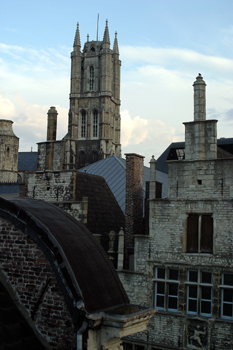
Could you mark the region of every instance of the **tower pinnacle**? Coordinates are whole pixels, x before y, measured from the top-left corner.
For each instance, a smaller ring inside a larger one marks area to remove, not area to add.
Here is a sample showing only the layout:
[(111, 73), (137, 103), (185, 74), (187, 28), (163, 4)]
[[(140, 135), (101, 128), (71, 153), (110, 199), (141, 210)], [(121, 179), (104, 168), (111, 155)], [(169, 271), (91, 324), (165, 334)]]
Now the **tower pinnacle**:
[(106, 20), (106, 24), (104, 33), (103, 42), (110, 43), (110, 40), (108, 26), (108, 20)]
[(117, 32), (115, 32), (115, 36), (113, 48), (113, 53), (119, 54), (118, 42), (117, 37)]
[(77, 47), (81, 48), (80, 36), (79, 29), (79, 23), (77, 23), (77, 27), (75, 37), (73, 46), (79, 46)]

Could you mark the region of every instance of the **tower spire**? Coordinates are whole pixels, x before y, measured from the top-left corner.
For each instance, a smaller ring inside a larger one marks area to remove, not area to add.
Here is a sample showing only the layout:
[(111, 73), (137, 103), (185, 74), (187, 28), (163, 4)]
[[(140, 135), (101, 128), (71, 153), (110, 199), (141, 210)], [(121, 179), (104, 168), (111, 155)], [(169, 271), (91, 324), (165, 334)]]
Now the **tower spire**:
[(76, 47), (74, 46), (78, 46), (80, 50), (81, 46), (80, 38), (79, 27), (79, 23), (77, 23), (77, 27), (75, 37), (73, 46)]
[(108, 20), (106, 20), (106, 24), (104, 33), (103, 42), (109, 43), (110, 45), (110, 40), (108, 26)]
[(113, 48), (113, 53), (118, 54), (119, 54), (118, 42), (117, 37), (117, 32), (115, 32), (115, 36)]

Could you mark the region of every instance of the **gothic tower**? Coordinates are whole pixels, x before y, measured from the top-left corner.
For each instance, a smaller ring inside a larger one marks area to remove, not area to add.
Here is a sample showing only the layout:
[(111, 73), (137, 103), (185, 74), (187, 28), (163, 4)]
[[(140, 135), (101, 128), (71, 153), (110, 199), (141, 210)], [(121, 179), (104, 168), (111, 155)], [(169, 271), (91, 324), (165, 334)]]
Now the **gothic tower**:
[(108, 22), (106, 22), (103, 41), (89, 41), (89, 34), (82, 52), (80, 40), (79, 25), (77, 25), (73, 48), (71, 55), (71, 73), (70, 102), (68, 132), (65, 138), (69, 145), (66, 149), (66, 154), (65, 169), (72, 169), (79, 168), (90, 162), (91, 163), (114, 154), (118, 156), (121, 156), (120, 131), (120, 70), (121, 62), (119, 59), (119, 52), (116, 32), (113, 49), (110, 48), (110, 40), (109, 35)]

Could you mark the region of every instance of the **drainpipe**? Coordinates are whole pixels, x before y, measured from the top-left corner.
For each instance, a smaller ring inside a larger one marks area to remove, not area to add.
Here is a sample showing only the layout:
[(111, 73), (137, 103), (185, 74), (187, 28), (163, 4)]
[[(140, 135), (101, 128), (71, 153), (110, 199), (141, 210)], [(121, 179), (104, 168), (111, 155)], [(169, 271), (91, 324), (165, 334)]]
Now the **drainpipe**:
[(85, 318), (82, 325), (77, 332), (77, 350), (81, 350), (83, 349), (82, 342), (82, 336), (84, 332), (87, 328), (88, 323), (86, 319), (87, 318)]

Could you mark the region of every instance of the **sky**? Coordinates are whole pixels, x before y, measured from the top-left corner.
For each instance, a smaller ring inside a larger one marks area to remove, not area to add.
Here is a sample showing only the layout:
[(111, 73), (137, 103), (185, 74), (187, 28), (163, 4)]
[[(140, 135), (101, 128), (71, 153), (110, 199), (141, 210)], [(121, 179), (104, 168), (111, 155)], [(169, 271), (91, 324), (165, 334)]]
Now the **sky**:
[(108, 19), (111, 47), (113, 44), (115, 31), (117, 31), (121, 63), (121, 134), (122, 154), (131, 152), (143, 155), (147, 166), (152, 154), (157, 158), (168, 147), (171, 142), (184, 141), (184, 127), (182, 123), (193, 120), (193, 83), (200, 72), (206, 83), (206, 105), (207, 119), (218, 119), (218, 137), (233, 137), (233, 0), (120, 0), (116, 1), (44, 0), (37, 1), (27, 0), (0, 0), (1, 5), (0, 20), (0, 119), (8, 119), (14, 121), (13, 130), (20, 139), (20, 151), (37, 151), (36, 143), (46, 141), (47, 112), (50, 106), (56, 106), (58, 113), (58, 126), (57, 139), (63, 138), (67, 132), (68, 120), (70, 76), (70, 59), (77, 23), (79, 23), (82, 48), (89, 33), (91, 40), (96, 40), (97, 30), (97, 17), (99, 13), (99, 40), (102, 40), (106, 19)]

